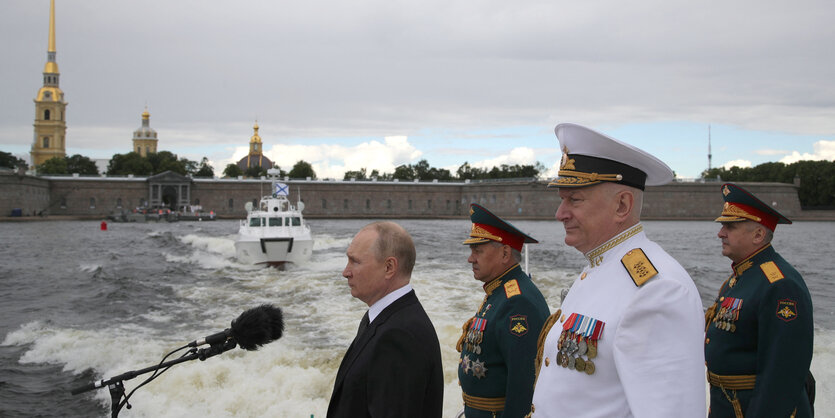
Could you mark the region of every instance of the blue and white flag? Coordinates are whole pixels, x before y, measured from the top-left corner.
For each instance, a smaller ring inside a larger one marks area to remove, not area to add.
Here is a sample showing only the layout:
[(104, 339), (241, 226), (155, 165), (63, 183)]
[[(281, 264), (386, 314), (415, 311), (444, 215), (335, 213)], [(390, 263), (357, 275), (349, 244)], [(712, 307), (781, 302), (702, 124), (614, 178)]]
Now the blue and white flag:
[(275, 183), (274, 184), (274, 196), (289, 196), (289, 187), (286, 185), (282, 183), (277, 182)]

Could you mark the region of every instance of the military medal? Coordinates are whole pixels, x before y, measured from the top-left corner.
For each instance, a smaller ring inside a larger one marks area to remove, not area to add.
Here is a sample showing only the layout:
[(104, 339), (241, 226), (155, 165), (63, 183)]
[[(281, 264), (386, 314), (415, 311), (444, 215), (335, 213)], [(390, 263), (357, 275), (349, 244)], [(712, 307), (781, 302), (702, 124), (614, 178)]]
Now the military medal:
[(588, 353), (587, 357), (590, 359), (596, 358), (597, 354), (597, 351), (596, 342), (592, 341), (590, 341), (588, 345)]
[(486, 328), (487, 320), (476, 316), (471, 323), (470, 328), (467, 334), (467, 339), (466, 337), (468, 351), (473, 352), (478, 355), (481, 354), (481, 349), (480, 345), (483, 341), (484, 331)]
[(558, 346), (557, 363), (561, 366), (591, 375), (596, 370), (592, 359), (597, 356), (597, 342), (601, 338), (605, 323), (589, 316), (573, 313), (563, 324), (563, 330), (558, 340)]
[(462, 359), (462, 369), (465, 375), (468, 374), (471, 368), (471, 361), (468, 354)]
[(718, 329), (730, 332), (735, 332), (736, 328), (735, 323), (738, 320), (741, 309), (743, 303), (742, 299), (730, 297), (724, 297), (721, 301), (721, 306), (718, 313), (713, 320), (714, 324)]
[(483, 362), (477, 359), (476, 360), (472, 366), (473, 374), (475, 377), (480, 379), (485, 377), (486, 375), (487, 368)]
[[(587, 355), (588, 359), (592, 359), (597, 357), (598, 351), (598, 340), (602, 337), (602, 333), (605, 326), (605, 322), (601, 321), (595, 319), (589, 328), (588, 332), (586, 336), (587, 342), (587, 348), (588, 352)], [(593, 373), (594, 368), (592, 365), (592, 372), (588, 374)], [(587, 369), (588, 371), (588, 364)]]
[(586, 361), (584, 370), (586, 374), (591, 375), (595, 372), (595, 366), (593, 361), (589, 360), (590, 361)]
[(581, 357), (577, 357), (575, 363), (575, 369), (578, 371), (584, 371), (586, 363), (584, 359)]

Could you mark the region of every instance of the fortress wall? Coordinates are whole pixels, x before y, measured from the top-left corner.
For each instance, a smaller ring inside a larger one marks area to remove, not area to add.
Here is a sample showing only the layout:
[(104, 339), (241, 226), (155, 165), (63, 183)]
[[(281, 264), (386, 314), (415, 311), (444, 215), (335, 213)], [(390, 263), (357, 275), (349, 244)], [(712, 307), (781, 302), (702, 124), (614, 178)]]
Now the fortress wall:
[[(556, 189), (546, 189), (547, 182), (520, 181), (475, 183), (389, 182), (355, 181), (306, 181), (292, 180), (285, 182), (290, 188), (290, 200), (295, 203), (300, 195), (305, 205), (305, 215), (309, 217), (394, 218), (424, 218), (467, 217), (470, 202), (479, 203), (500, 216), (512, 219), (553, 219), (560, 200)], [(4, 174), (0, 179), (0, 216), (8, 216), (12, 207), (22, 207), (25, 215), (41, 211), (54, 215), (103, 217), (117, 208), (121, 198), (121, 209), (132, 209), (149, 199), (146, 178), (112, 178), (102, 177), (80, 178), (45, 178)], [(672, 183), (664, 186), (648, 187), (644, 197), (643, 218), (648, 219), (714, 219), (721, 210), (720, 182), (704, 183)], [(194, 179), (191, 184), (191, 201), (226, 218), (244, 218), (246, 202), (257, 203), (261, 196), (271, 193), (271, 181), (252, 179)], [(777, 183), (740, 183), (745, 187), (789, 217), (802, 216), (796, 185)]]
[(0, 216), (10, 216), (13, 209), (20, 209), (23, 216), (32, 216), (38, 214), (48, 206), (50, 198), (49, 183), (46, 179), (36, 177), (21, 175), (13, 171), (4, 171), (0, 173)]

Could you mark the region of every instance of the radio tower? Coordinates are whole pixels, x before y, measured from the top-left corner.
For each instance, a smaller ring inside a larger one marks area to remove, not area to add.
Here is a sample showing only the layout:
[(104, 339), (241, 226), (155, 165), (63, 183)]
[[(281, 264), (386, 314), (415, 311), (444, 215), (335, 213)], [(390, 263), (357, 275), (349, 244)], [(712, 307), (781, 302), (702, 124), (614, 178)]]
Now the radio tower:
[(708, 147), (708, 170), (711, 170), (712, 166), (711, 164), (712, 160), (711, 147), (711, 133), (710, 126), (709, 124), (709, 128)]

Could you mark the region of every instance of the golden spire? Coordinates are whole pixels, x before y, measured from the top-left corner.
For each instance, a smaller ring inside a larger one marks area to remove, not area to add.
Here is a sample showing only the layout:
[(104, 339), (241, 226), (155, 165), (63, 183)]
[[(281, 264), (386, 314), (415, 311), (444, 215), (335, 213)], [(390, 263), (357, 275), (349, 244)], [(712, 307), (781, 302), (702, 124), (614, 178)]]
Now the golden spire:
[(49, 39), (48, 42), (48, 59), (43, 72), (46, 74), (58, 74), (59, 72), (57, 63), (55, 59), (56, 53), (55, 17), (55, 0), (51, 0), (50, 11)]
[(51, 0), (50, 19), (49, 35), (49, 39), (48, 52), (56, 52), (55, 29), (55, 4), (54, 0)]
[(254, 133), (252, 137), (250, 142), (253, 143), (262, 143), (261, 138), (258, 133), (259, 129), (259, 127), (256, 119), (256, 121), (253, 127)]

